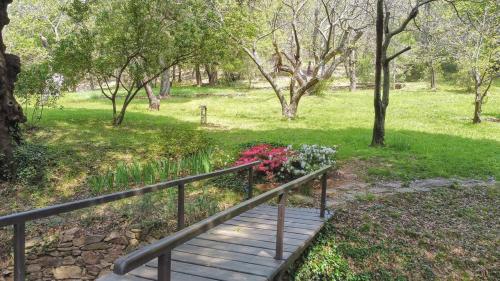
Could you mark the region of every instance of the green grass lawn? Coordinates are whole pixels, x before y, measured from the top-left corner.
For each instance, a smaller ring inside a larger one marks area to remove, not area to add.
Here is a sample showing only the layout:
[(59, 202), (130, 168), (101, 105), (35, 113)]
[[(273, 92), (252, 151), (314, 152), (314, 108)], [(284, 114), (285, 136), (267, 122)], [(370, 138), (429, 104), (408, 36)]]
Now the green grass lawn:
[[(47, 109), (41, 124), (41, 128), (30, 135), (29, 139), (47, 144), (59, 152), (60, 167), (65, 173), (57, 173), (67, 182), (83, 180), (85, 175), (105, 167), (115, 165), (117, 160), (145, 160), (165, 155), (183, 154), (183, 147), (192, 145), (195, 150), (198, 144), (192, 144), (192, 134), (208, 137), (227, 157), (222, 160), (229, 161), (238, 152), (241, 143), (256, 142), (273, 142), (298, 145), (303, 143), (339, 146), (339, 159), (343, 162), (355, 157), (370, 163), (368, 175), (377, 178), (394, 178), (406, 180), (431, 177), (460, 177), (475, 178), (500, 177), (500, 122), (486, 121), (479, 125), (471, 124), (474, 97), (451, 87), (444, 87), (438, 92), (427, 91), (424, 84), (412, 84), (403, 90), (393, 91), (387, 116), (386, 132), (387, 144), (385, 148), (369, 148), (373, 118), (372, 91), (344, 92), (332, 92), (319, 97), (311, 96), (302, 99), (299, 109), (299, 119), (291, 121), (283, 120), (280, 115), (280, 108), (277, 99), (270, 90), (256, 90), (221, 88), (198, 88), (188, 87), (174, 88), (173, 97), (162, 101), (160, 112), (147, 111), (147, 99), (136, 99), (130, 106), (123, 125), (117, 128), (111, 127), (111, 105), (96, 92), (66, 94), (60, 102), (61, 109)], [(484, 117), (500, 118), (500, 87), (494, 87), (484, 110)], [(202, 103), (208, 106), (208, 127), (199, 127), (199, 107)]]

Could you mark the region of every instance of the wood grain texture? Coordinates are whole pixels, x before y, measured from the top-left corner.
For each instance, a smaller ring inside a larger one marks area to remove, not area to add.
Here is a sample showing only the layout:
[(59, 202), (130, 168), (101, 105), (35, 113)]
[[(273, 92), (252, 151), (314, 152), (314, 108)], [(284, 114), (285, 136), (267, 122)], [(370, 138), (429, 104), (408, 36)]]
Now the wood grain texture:
[[(324, 219), (319, 218), (319, 210), (302, 208), (286, 208), (285, 215), (283, 247), (283, 260), (274, 260), (276, 245), (276, 227), (278, 211), (278, 207), (265, 205), (257, 207), (206, 232), (176, 248), (172, 252), (172, 281), (210, 281), (214, 280), (231, 281), (250, 281), (271, 280), (299, 256), (323, 226), (328, 216)], [(145, 265), (134, 270), (124, 277), (113, 274), (102, 277), (97, 281), (138, 281), (157, 280), (157, 260), (153, 260)]]

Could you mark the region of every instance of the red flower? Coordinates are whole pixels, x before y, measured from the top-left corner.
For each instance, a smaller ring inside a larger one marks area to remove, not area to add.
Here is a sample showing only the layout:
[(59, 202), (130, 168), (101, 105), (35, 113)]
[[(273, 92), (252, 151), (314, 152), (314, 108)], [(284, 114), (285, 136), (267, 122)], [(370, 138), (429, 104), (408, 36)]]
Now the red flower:
[(267, 144), (260, 144), (262, 145), (257, 145), (250, 148), (241, 152), (240, 157), (235, 163), (235, 165), (241, 165), (249, 163), (254, 161), (261, 160), (261, 163), (254, 170), (268, 178), (274, 178), (274, 174), (278, 172), (284, 163), (287, 161), (289, 152), (286, 147), (273, 147)]

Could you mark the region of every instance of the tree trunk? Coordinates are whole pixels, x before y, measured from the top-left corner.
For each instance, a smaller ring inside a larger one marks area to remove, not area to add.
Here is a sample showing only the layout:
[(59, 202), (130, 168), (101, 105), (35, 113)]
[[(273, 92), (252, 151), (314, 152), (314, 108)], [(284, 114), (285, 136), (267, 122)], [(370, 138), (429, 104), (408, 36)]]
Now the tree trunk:
[(90, 89), (93, 91), (96, 89), (95, 86), (94, 80), (92, 76), (89, 77)]
[(383, 36), (384, 17), (383, 10), (383, 0), (377, 0), (377, 7), (376, 30), (376, 51), (375, 74), (374, 104), (375, 116), (371, 146), (384, 146), (385, 128), (385, 109), (381, 97), (382, 68)]
[(10, 179), (15, 173), (15, 164), (13, 160), (13, 156), (14, 144), (20, 142), (20, 135), (19, 124), (27, 121), (21, 107), (16, 100), (14, 94), (14, 84), (21, 69), (21, 65), (19, 57), (5, 53), (5, 46), (1, 35), (3, 28), (9, 21), (7, 11), (7, 6), (11, 1), (2, 0), (0, 4), (0, 170), (0, 179)]
[(150, 84), (151, 83), (147, 83), (145, 86), (145, 90), (149, 101), (149, 109), (152, 110), (159, 111), (160, 107), (160, 100), (156, 97)]
[(351, 52), (349, 53), (348, 62), (348, 72), (350, 84), (348, 89), (352, 92), (356, 90), (357, 88), (357, 53), (356, 49), (353, 48)]
[(182, 81), (182, 70), (180, 64), (178, 67), (178, 82), (181, 83)]
[(120, 125), (118, 124), (117, 123), (118, 117), (117, 112), (116, 99), (117, 98), (113, 97), (111, 99), (113, 114), (113, 125)]
[(290, 120), (294, 119), (297, 115), (298, 103), (293, 101), (289, 104), (282, 104), (282, 116), (287, 119)]
[(475, 107), (473, 121), (474, 124), (478, 124), (481, 123), (482, 102), (480, 98), (480, 97), (477, 96), (477, 93), (476, 96)]
[(172, 84), (175, 82), (176, 78), (176, 66), (175, 64), (172, 68)]
[(209, 64), (206, 64), (205, 66), (205, 70), (208, 76), (209, 80), (209, 85), (212, 86), (216, 86), (218, 82), (218, 77), (217, 66), (213, 63)]
[(202, 78), (201, 76), (200, 65), (198, 64), (195, 65), (195, 69), (196, 83), (197, 87), (201, 87), (202, 85)]
[(161, 76), (160, 89), (160, 94), (159, 92), (160, 99), (166, 98), (170, 96), (171, 87), (170, 78), (170, 69), (167, 69), (167, 70), (163, 72)]

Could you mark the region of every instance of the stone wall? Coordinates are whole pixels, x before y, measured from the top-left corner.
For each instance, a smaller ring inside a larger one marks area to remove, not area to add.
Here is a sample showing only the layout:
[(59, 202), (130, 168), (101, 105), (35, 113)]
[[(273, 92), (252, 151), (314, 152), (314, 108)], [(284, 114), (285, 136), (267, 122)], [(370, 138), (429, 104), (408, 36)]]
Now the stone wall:
[[(27, 280), (45, 281), (54, 280), (94, 280), (103, 275), (112, 271), (113, 263), (117, 258), (140, 245), (142, 241), (154, 242), (154, 238), (149, 238), (143, 237), (141, 229), (136, 229), (117, 231), (113, 231), (107, 234), (90, 234), (81, 228), (76, 227), (71, 229), (60, 232), (57, 236), (52, 235), (43, 239), (37, 238), (26, 241), (27, 269)], [(0, 271), (0, 281), (9, 281), (13, 279), (13, 268), (11, 263), (6, 270)]]

